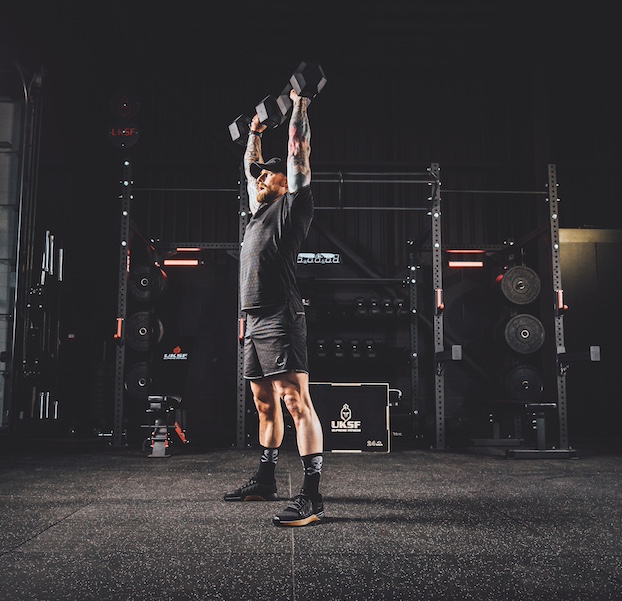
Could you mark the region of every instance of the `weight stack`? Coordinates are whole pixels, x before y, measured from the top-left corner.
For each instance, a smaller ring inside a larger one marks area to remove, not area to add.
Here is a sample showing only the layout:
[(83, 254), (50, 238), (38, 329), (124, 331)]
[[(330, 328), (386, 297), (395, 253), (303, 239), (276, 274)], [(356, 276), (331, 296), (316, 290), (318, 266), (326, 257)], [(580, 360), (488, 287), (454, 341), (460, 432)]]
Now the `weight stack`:
[(500, 377), (502, 399), (523, 403), (534, 403), (540, 399), (544, 389), (541, 368), (540, 352), (545, 342), (545, 327), (536, 314), (536, 300), (540, 297), (541, 283), (537, 272), (525, 265), (516, 265), (508, 268), (496, 279), (504, 305), (503, 317), (496, 331), (496, 337), (505, 356), (505, 363)]

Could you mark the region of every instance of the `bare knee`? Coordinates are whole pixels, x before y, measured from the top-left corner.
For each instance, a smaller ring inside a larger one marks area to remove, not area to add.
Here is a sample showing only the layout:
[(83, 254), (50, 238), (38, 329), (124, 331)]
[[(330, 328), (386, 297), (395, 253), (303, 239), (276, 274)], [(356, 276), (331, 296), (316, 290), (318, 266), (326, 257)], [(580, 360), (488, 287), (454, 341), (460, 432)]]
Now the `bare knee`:
[(285, 387), (281, 392), (281, 397), (287, 409), (295, 422), (310, 415), (311, 409), (310, 398), (309, 400), (303, 391), (295, 387)]
[(269, 419), (273, 417), (276, 413), (276, 402), (272, 399), (266, 399), (255, 396), (254, 399), (254, 403), (257, 410), (260, 415)]
[(285, 393), (282, 397), (284, 403), (287, 409), (294, 419), (295, 419), (301, 414), (302, 410), (300, 399), (300, 395), (296, 393)]

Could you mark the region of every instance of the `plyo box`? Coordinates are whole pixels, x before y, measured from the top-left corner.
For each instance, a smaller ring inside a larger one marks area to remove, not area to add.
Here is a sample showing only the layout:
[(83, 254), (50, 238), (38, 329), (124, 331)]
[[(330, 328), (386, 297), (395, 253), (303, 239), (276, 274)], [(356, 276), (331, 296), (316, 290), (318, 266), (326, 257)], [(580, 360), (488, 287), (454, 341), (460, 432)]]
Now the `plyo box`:
[(311, 397), (323, 428), (324, 440), (324, 450), (336, 452), (390, 452), (389, 383), (357, 383), (311, 382), (310, 387)]

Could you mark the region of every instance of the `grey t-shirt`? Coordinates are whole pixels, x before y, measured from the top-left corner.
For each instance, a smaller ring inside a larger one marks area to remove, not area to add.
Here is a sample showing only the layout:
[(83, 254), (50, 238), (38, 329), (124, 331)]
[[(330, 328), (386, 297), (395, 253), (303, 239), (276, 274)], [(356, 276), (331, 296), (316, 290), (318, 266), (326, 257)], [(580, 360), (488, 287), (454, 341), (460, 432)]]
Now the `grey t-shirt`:
[(268, 205), (262, 205), (247, 224), (240, 254), (240, 288), (241, 310), (249, 310), (281, 305), (287, 302), (293, 303), (300, 310), (302, 305), (296, 279), (297, 256), (302, 243), (306, 237), (313, 217), (313, 200), (310, 185), (293, 194), (287, 193)]

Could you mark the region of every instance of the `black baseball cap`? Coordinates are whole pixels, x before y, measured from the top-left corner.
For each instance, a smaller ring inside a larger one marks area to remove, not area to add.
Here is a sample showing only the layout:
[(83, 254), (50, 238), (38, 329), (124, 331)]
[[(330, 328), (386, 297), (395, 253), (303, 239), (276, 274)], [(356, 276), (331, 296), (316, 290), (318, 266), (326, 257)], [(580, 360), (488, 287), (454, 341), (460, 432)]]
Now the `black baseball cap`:
[(252, 176), (256, 178), (260, 175), (261, 171), (264, 170), (270, 171), (276, 173), (282, 173), (287, 175), (287, 165), (281, 158), (277, 157), (273, 157), (265, 163), (261, 163), (255, 162), (251, 164), (250, 169)]

